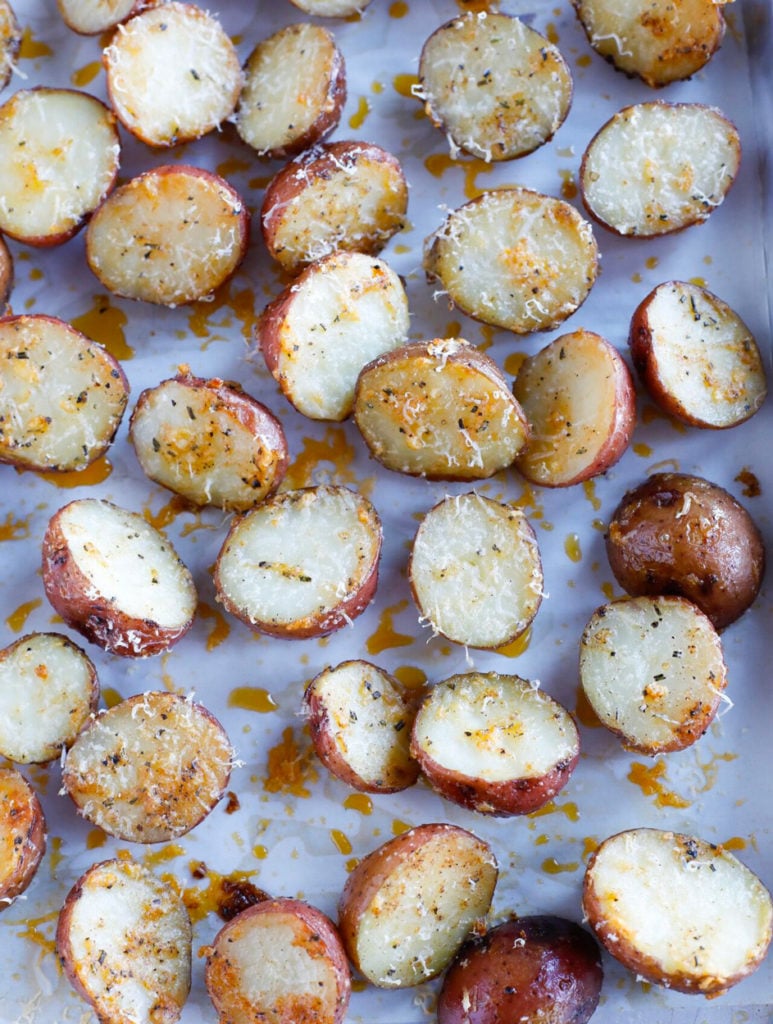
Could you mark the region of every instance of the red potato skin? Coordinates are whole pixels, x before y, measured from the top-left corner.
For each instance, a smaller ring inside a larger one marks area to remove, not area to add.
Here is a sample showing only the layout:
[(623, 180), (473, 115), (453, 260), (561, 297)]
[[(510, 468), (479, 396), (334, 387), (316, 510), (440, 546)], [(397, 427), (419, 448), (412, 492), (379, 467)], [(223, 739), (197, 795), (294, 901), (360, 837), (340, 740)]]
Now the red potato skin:
[(4, 239), (0, 235), (0, 313), (7, 309), (7, 303), (13, 287), (14, 281), (14, 262), (10, 251)]
[(595, 1011), (599, 1000), (603, 978), (600, 948), (591, 934), (573, 922), (557, 916), (536, 915), (509, 920), (464, 944), (445, 976), (438, 1000), (437, 1013), (438, 1024), (512, 1024), (515, 1020), (527, 1024), (586, 1024)]
[[(275, 378), (278, 373), (281, 349), (281, 326), (291, 310), (297, 289), (314, 271), (314, 267), (308, 266), (300, 273), (294, 282), (283, 290), (276, 298), (266, 305), (256, 322), (254, 330), (255, 340), (262, 354), (268, 370)], [(282, 385), (281, 379), (278, 383)]]
[[(0, 911), (6, 908), (10, 902), (25, 891), (33, 880), (46, 849), (46, 822), (42, 806), (35, 792), (25, 778), (17, 769), (10, 767), (0, 767), (0, 805), (5, 805), (7, 799), (10, 806), (0, 806), (0, 815), (4, 828), (13, 832), (13, 852), (8, 865), (3, 865), (3, 875), (0, 879)], [(8, 866), (11, 870), (6, 873)]]

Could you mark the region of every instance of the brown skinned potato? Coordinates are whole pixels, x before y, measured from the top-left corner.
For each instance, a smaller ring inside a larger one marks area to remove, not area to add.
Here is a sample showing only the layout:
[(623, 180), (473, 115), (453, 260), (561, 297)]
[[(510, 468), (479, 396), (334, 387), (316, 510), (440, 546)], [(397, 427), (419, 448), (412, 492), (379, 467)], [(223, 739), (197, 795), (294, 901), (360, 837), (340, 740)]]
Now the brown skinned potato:
[(694, 602), (720, 631), (740, 617), (754, 601), (761, 585), (765, 567), (765, 550), (762, 535), (747, 510), (728, 491), (694, 474), (655, 473), (623, 496), (609, 523), (606, 545), (610, 566), (619, 584), (632, 596), (670, 594), (681, 595)]
[(46, 824), (43, 810), (37, 795), (22, 774), (16, 768), (0, 766), (0, 911), (27, 889), (36, 873), (46, 848)]

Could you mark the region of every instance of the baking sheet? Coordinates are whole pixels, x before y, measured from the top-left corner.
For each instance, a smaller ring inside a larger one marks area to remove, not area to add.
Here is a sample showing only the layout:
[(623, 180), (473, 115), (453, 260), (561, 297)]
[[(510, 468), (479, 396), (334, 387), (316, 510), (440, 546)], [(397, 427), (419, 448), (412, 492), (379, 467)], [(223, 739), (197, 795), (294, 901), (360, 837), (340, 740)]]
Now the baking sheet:
[[(337, 898), (355, 861), (407, 826), (430, 821), (454, 821), (490, 840), (501, 867), (492, 920), (514, 913), (558, 913), (579, 921), (582, 872), (593, 845), (621, 828), (655, 826), (690, 832), (728, 845), (772, 887), (773, 786), (769, 748), (773, 717), (768, 670), (773, 654), (773, 606), (768, 582), (754, 607), (724, 634), (730, 700), (702, 740), (690, 750), (651, 760), (625, 752), (611, 735), (590, 725), (578, 699), (577, 650), (582, 627), (597, 606), (618, 593), (604, 554), (603, 527), (625, 489), (659, 468), (701, 473), (730, 490), (749, 508), (770, 544), (772, 402), (748, 423), (721, 434), (678, 428), (641, 396), (633, 445), (616, 467), (590, 484), (553, 493), (527, 485), (512, 471), (478, 485), (481, 493), (522, 505), (535, 527), (545, 567), (547, 597), (525, 642), (507, 654), (468, 651), (421, 629), (405, 575), (409, 544), (422, 514), (445, 495), (465, 492), (470, 485), (435, 484), (387, 473), (369, 458), (353, 424), (327, 425), (303, 419), (283, 399), (251, 342), (255, 316), (283, 285), (262, 246), (255, 220), (251, 249), (238, 275), (209, 302), (171, 311), (107, 296), (85, 265), (82, 235), (50, 252), (10, 243), (17, 265), (12, 311), (54, 314), (70, 321), (122, 357), (134, 397), (187, 363), (195, 374), (236, 380), (281, 416), (293, 461), (286, 487), (333, 481), (362, 489), (384, 520), (384, 553), (377, 599), (352, 626), (324, 640), (286, 642), (258, 636), (217, 610), (210, 571), (229, 524), (219, 511), (187, 512), (140, 472), (123, 424), (106, 461), (76, 478), (56, 481), (2, 467), (0, 644), (37, 629), (66, 631), (46, 601), (38, 568), (41, 538), (52, 512), (71, 499), (94, 494), (147, 514), (169, 537), (196, 577), (202, 605), (192, 632), (167, 655), (139, 662), (111, 657), (88, 644), (107, 702), (155, 687), (191, 693), (220, 717), (239, 753), (227, 798), (188, 837), (150, 848), (112, 841), (78, 818), (60, 788), (59, 766), (23, 768), (41, 796), (49, 828), (48, 852), (29, 891), (0, 915), (0, 1020), (30, 1024), (93, 1019), (57, 967), (52, 942), (57, 912), (74, 881), (92, 863), (125, 850), (180, 886), (194, 910), (193, 985), (183, 1024), (215, 1021), (197, 952), (219, 929), (213, 894), (220, 876), (246, 877), (273, 895), (299, 895), (335, 918)], [(483, 347), (511, 377), (522, 353), (533, 353), (563, 332), (585, 326), (604, 335), (624, 351), (630, 314), (651, 287), (672, 278), (701, 282), (739, 311), (768, 353), (770, 336), (763, 195), (771, 121), (760, 117), (751, 84), (770, 87), (769, 9), (764, 5), (729, 5), (726, 41), (703, 73), (658, 93), (620, 75), (591, 52), (567, 1), (549, 5), (502, 0), (500, 10), (520, 14), (559, 45), (575, 77), (575, 97), (569, 117), (552, 142), (521, 161), (490, 167), (468, 158), (450, 162), (444, 136), (431, 126), (410, 94), (422, 41), (437, 26), (471, 5), (444, 0), (374, 0), (362, 19), (326, 20), (345, 54), (350, 92), (335, 138), (375, 140), (399, 155), (410, 183), (409, 225), (382, 254), (405, 279), (412, 313), (412, 339), (460, 335)], [(596, 129), (624, 104), (656, 98), (717, 104), (738, 126), (745, 150), (740, 175), (724, 205), (705, 224), (673, 237), (637, 242), (594, 229), (602, 255), (602, 272), (585, 305), (557, 331), (521, 338), (474, 323), (435, 298), (421, 271), (422, 242), (451, 208), (496, 184), (523, 184), (579, 203), (575, 186), (581, 152)], [(363, 797), (329, 776), (311, 755), (298, 705), (305, 682), (323, 668), (357, 656), (369, 658), (408, 682), (435, 681), (471, 668), (515, 673), (536, 681), (579, 716), (583, 754), (567, 787), (542, 813), (496, 821), (444, 802), (421, 783), (403, 794)], [(646, 985), (604, 954), (605, 986), (595, 1021), (689, 1022), (769, 1020), (773, 1000), (773, 958), (725, 996), (711, 1002)], [(76, 85), (104, 99), (99, 40), (78, 37), (63, 26), (53, 0), (16, 0), (25, 38), (17, 73), (3, 95), (36, 84)], [(123, 134), (122, 178), (167, 161), (182, 161), (219, 170), (258, 212), (265, 184), (281, 164), (261, 162), (227, 130), (171, 152), (154, 152)], [(356, 982), (347, 1020), (410, 1024), (433, 1019), (437, 983), (386, 993)], [(217, 12), (245, 59), (256, 41), (304, 16), (286, 0), (245, 4), (221, 0)], [(203, 862), (210, 874), (193, 877)]]

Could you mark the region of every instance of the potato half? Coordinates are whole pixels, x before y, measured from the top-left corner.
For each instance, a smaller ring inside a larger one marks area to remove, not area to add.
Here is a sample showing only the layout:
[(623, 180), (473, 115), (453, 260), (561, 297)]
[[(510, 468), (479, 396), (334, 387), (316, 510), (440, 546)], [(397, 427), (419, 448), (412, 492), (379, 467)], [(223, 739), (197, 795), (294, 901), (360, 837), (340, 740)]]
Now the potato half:
[(641, 827), (607, 838), (589, 859), (583, 889), (583, 908), (589, 923), (610, 954), (642, 978), (682, 992), (718, 996), (754, 971), (764, 959), (773, 933), (773, 900), (759, 878), (726, 849), (692, 836)]
[(573, 86), (569, 68), (559, 51), (548, 39), (517, 17), (491, 12), (482, 16), (476, 11), (469, 12), (442, 25), (424, 42), (419, 65), (419, 96), (424, 99), (426, 112), (436, 127), (445, 131), (453, 156), (459, 148), (486, 161), (503, 161), (528, 154), (551, 139), (567, 116), (571, 102)]
[(651, 237), (672, 233), (702, 222), (723, 202), (736, 177), (740, 165), (741, 145), (737, 129), (718, 109), (698, 103), (670, 103), (657, 101), (626, 106), (606, 122), (591, 140), (583, 155), (580, 171), (580, 188), (584, 205), (591, 217), (604, 227), (619, 235), (634, 237)]
[(365, 857), (349, 875), (339, 905), (339, 927), (348, 955), (359, 971), (374, 985), (385, 988), (411, 987), (436, 976), (447, 966), (474, 925), (488, 913), (498, 874), (496, 859), (488, 844), (467, 830), (451, 824), (433, 823), (420, 825), (383, 844)]
[(145, 867), (127, 857), (95, 864), (84, 873), (69, 892), (59, 916), (56, 934), (56, 950), (66, 975), (75, 989), (93, 1008), (102, 1024), (126, 1024), (135, 1021), (171, 1024), (179, 1020), (191, 984), (191, 923), (185, 905), (174, 887), (159, 880)]
[(452, 303), (470, 317), (521, 334), (552, 329), (560, 324), (582, 304), (594, 283), (598, 269), (598, 251), (590, 224), (567, 202), (523, 187), (504, 187), (488, 191), (448, 215), (444, 224), (425, 240), (423, 264), (429, 283), (438, 282)]
[(125, 21), (131, 16), (152, 5), (157, 0), (57, 0), (57, 7), (64, 22), (72, 30), (83, 35), (100, 35)]
[(323, 17), (350, 17), (360, 14), (369, 4), (372, 0), (290, 0), (296, 7), (308, 14)]
[(27, 889), (35, 875), (46, 849), (46, 821), (40, 801), (29, 783), (16, 768), (0, 766), (0, 912)]
[(4, 88), (10, 80), (21, 43), (22, 32), (13, 7), (7, 0), (0, 0), (0, 89)]

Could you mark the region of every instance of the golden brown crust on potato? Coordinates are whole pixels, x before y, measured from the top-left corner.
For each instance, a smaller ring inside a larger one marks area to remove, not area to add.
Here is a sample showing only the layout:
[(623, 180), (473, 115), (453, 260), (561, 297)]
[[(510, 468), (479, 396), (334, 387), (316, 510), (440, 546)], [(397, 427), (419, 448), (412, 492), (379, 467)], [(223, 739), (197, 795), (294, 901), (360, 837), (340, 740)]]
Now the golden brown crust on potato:
[(46, 824), (43, 810), (37, 795), (22, 774), (15, 768), (0, 766), (0, 912), (26, 890), (34, 877), (46, 848)]

